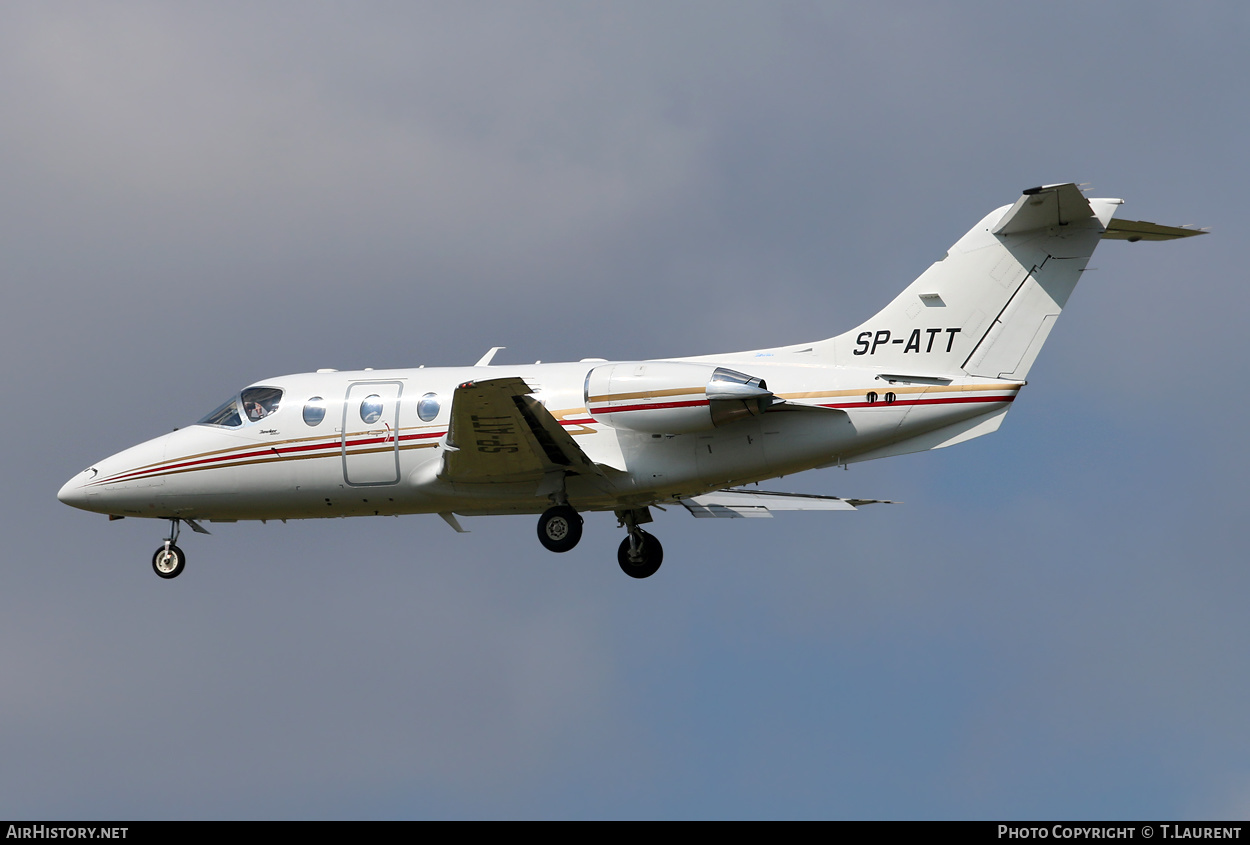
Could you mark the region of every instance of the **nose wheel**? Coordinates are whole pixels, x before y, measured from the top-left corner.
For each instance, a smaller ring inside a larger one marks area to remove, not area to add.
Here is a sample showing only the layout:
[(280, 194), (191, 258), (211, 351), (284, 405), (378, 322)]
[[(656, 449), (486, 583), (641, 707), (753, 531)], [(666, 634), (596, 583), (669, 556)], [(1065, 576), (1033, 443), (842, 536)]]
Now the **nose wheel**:
[(171, 579), (180, 575), (185, 567), (186, 559), (185, 553), (175, 544), (180, 532), (180, 519), (170, 519), (171, 524), (170, 535), (153, 555), (152, 564), (153, 569), (158, 576), (164, 579)]
[(185, 553), (176, 545), (169, 543), (169, 545), (158, 548), (153, 556), (152, 565), (155, 572), (160, 578), (169, 579), (177, 577), (184, 569), (186, 560)]

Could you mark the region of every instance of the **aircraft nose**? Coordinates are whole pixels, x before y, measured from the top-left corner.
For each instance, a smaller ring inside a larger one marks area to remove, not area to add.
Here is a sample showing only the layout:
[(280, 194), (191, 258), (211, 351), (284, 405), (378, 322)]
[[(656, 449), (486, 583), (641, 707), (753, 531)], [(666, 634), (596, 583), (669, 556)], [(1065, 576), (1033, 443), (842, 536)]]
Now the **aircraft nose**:
[(58, 500), (65, 504), (82, 509), (87, 509), (87, 499), (86, 484), (95, 473), (95, 469), (88, 469), (70, 479), (62, 486), (57, 495)]

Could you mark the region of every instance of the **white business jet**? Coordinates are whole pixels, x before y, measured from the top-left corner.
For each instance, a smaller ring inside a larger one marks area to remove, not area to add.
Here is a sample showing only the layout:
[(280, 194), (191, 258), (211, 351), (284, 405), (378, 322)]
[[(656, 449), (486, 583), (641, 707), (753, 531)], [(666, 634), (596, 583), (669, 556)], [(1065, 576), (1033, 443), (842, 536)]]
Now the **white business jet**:
[(697, 517), (758, 517), (784, 510), (851, 510), (874, 501), (746, 490), (744, 485), (804, 470), (950, 446), (997, 430), (1100, 239), (1165, 240), (1201, 234), (1200, 230), (1113, 219), (1121, 199), (1088, 199), (1071, 183), (1029, 189), (1012, 205), (993, 210), (877, 315), (844, 335), (809, 343), (713, 356), (621, 362), (587, 359), (578, 362), (492, 368), (493, 349), (472, 367), (312, 373), (267, 379), (245, 388), (195, 424), (137, 445), (97, 463), (67, 482), (57, 496), (65, 504), (115, 517), (169, 519), (170, 533), (152, 559), (161, 578), (178, 577), (187, 559), (176, 543), (181, 522), (204, 534), (203, 522), (436, 513), (459, 532), (458, 516), (519, 513), (539, 514), (538, 540), (553, 553), (570, 551), (582, 536), (582, 512), (611, 510), (627, 533), (617, 552), (620, 568), (637, 579), (653, 575), (662, 564), (662, 545), (641, 527), (652, 521), (651, 506), (680, 505)]

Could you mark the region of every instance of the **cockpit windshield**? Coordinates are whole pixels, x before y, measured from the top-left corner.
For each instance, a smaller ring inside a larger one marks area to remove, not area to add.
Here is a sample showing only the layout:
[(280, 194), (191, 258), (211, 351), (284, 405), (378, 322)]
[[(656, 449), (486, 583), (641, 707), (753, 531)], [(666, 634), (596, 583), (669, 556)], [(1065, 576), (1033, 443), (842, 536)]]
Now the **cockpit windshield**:
[(200, 420), (196, 424), (233, 428), (243, 425), (244, 419), (255, 422), (277, 412), (282, 395), (282, 389), (268, 387), (252, 387), (246, 389), (236, 397), (231, 398)]
[(230, 427), (236, 427), (241, 425), (241, 418), (238, 412), (237, 403), (237, 397), (233, 397), (198, 421), (195, 424)]

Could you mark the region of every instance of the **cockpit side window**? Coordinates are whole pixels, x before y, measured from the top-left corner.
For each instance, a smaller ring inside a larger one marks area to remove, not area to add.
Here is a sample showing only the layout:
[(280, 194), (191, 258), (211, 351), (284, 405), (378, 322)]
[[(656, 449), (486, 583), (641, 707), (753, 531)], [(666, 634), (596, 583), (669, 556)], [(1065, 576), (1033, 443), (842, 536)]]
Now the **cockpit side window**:
[(257, 421), (277, 411), (282, 395), (282, 389), (267, 387), (252, 387), (244, 390), (240, 396), (245, 414), (250, 421)]
[(238, 427), (243, 423), (238, 410), (237, 397), (232, 397), (210, 413), (198, 421), (196, 424), (228, 427)]

